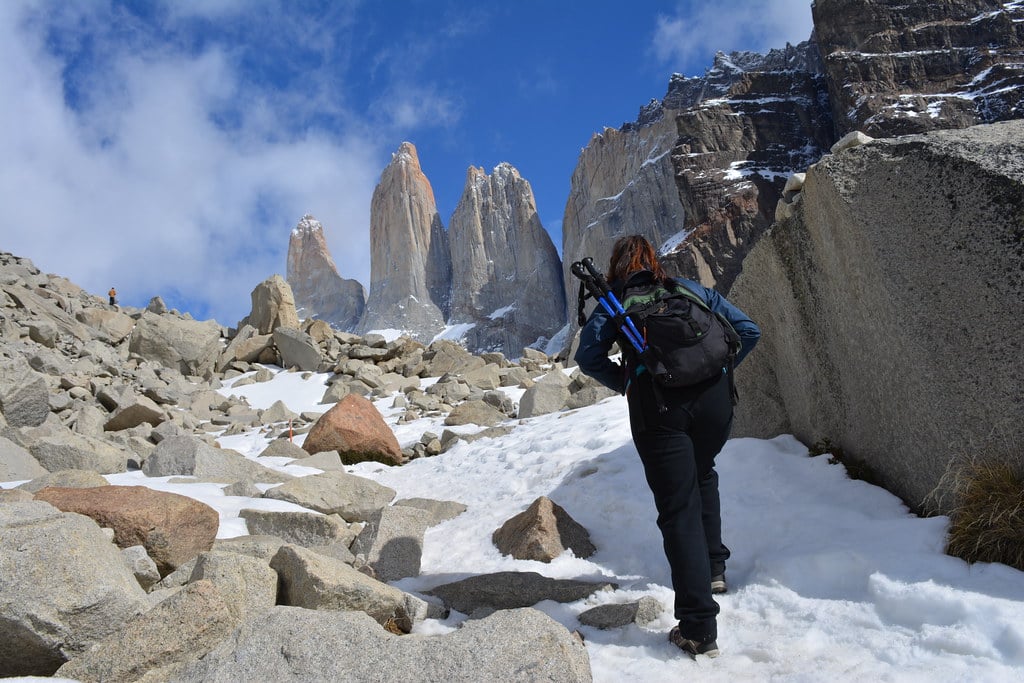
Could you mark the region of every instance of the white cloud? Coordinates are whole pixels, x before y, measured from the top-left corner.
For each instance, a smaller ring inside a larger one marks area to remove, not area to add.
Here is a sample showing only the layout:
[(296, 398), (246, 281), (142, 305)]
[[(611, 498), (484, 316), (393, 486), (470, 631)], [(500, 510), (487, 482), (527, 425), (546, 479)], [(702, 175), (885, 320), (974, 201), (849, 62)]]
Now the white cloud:
[(750, 50), (761, 52), (784, 47), (787, 42), (795, 44), (808, 39), (813, 27), (809, 0), (720, 0), (714, 3), (680, 2), (672, 14), (659, 16), (652, 43), (652, 50), (659, 61), (686, 75), (698, 75), (711, 65), (710, 57), (717, 51)]
[[(252, 92), (223, 53), (213, 47), (195, 55), (157, 51), (119, 54), (104, 74), (91, 74), (89, 102), (76, 111), (65, 100), (64, 62), (46, 50), (42, 25), (25, 25), (19, 6), (6, 4), (0, 10), (0, 137), (0, 248), (33, 260), (42, 270), (63, 275), (97, 295), (116, 285), (125, 303), (143, 304), (153, 295), (230, 325), (248, 312), (250, 289), (272, 273), (283, 273), (289, 232), (305, 212), (312, 212), (324, 225), (341, 275), (369, 281), (369, 200), (383, 164), (382, 148), (359, 127), (334, 136), (309, 128), (291, 133), (288, 107), (302, 102), (293, 93), (279, 100)], [(226, 128), (215, 119), (227, 107), (238, 113), (239, 120)]]
[(461, 109), (456, 100), (429, 86), (406, 84), (398, 84), (379, 99), (376, 111), (385, 116), (384, 126), (402, 131), (406, 131), (425, 126), (451, 127), (457, 123), (461, 116)]

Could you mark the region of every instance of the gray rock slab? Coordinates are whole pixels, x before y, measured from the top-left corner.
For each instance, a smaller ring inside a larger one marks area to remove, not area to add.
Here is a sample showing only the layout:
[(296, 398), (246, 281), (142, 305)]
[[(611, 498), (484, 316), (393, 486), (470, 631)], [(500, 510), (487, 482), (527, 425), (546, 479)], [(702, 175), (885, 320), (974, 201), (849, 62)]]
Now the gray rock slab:
[(264, 497), (287, 501), (326, 514), (337, 514), (349, 522), (365, 521), (371, 518), (373, 514), (390, 503), (396, 495), (395, 491), (374, 481), (340, 471), (334, 471), (294, 479), (282, 485), (266, 490)]
[(4, 437), (0, 437), (0, 481), (30, 480), (46, 475), (47, 471), (26, 449)]
[(61, 667), (57, 672), (59, 677), (83, 681), (163, 681), (180, 680), (176, 673), (179, 667), (200, 658), (229, 636), (238, 623), (216, 586), (210, 581), (197, 581), (163, 600), (149, 611), (134, 618), (89, 650)]
[(145, 594), (121, 556), (120, 551), (94, 521), (82, 515), (61, 512), (47, 503), (33, 501), (0, 505), (0, 581), (4, 589), (0, 592), (0, 676), (49, 676), (67, 660), (82, 653), (149, 607)]
[(634, 602), (599, 605), (581, 613), (578, 618), (581, 624), (602, 629), (618, 628), (629, 624), (646, 625), (659, 617), (664, 608), (660, 602), (650, 597), (644, 597)]
[(43, 423), (50, 411), (48, 387), (44, 376), (34, 371), (28, 363), (18, 355), (12, 358), (0, 358), (0, 411), (9, 426), (16, 427), (37, 426)]
[(216, 448), (193, 436), (177, 436), (162, 440), (145, 461), (142, 469), (145, 474), (152, 477), (182, 475), (191, 475), (207, 481), (217, 481), (234, 482), (240, 480), (247, 480), (264, 483), (277, 483), (292, 480), (292, 476), (263, 466), (233, 450)]
[(297, 511), (273, 511), (254, 509), (242, 509), (239, 513), (240, 517), (245, 520), (250, 533), (261, 536), (276, 536), (286, 542), (307, 547), (332, 543), (342, 541), (349, 545), (356, 534), (350, 530), (348, 525), (340, 516)]
[(394, 506), (405, 506), (417, 508), (428, 512), (430, 516), (429, 525), (433, 526), (454, 518), (466, 511), (467, 505), (456, 501), (438, 500), (423, 498), (409, 498), (394, 501)]
[(380, 628), (369, 616), (356, 612), (314, 611), (280, 606), (249, 621), (202, 660), (189, 665), (177, 680), (187, 683), (225, 683), (229, 681), (274, 681), (278, 683), (307, 683), (313, 676), (321, 680), (362, 682), (409, 681), (440, 681), (456, 683), (557, 681), (561, 683), (584, 683), (592, 680), (589, 660), (584, 644), (546, 614), (530, 609), (499, 612), (485, 619), (470, 621), (454, 632), (438, 636), (394, 635)]
[(618, 585), (608, 582), (594, 582), (549, 578), (534, 572), (501, 572), (470, 577), (456, 582), (438, 586), (423, 593), (440, 598), (446, 606), (468, 615), (478, 608), (488, 608), (500, 610), (532, 606), (544, 600), (553, 600), (559, 602), (572, 602), (586, 597), (597, 591), (615, 589)]
[(380, 624), (395, 628), (404, 633), (409, 633), (414, 623), (426, 617), (428, 608), (426, 602), (364, 574), (342, 561), (295, 545), (283, 545), (269, 565), (277, 572), (280, 579), (278, 600), (280, 604), (320, 610), (352, 610), (366, 613)]
[(424, 535), (431, 519), (429, 512), (412, 507), (398, 506), (388, 506), (380, 510), (368, 519), (351, 546), (352, 553), (362, 555), (381, 581), (391, 581), (419, 575), (423, 546)]
[(188, 583), (207, 579), (214, 584), (234, 617), (240, 621), (249, 614), (268, 610), (274, 606), (276, 601), (278, 578), (276, 572), (271, 569), (267, 560), (238, 553), (220, 551), (222, 552), (203, 552), (197, 558)]

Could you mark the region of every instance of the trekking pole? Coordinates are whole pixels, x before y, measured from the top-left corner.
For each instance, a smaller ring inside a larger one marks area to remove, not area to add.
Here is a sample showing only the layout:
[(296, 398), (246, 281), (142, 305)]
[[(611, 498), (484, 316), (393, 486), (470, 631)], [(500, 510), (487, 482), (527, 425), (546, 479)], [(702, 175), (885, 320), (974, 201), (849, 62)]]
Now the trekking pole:
[(588, 257), (571, 265), (571, 273), (581, 280), (590, 291), (592, 297), (598, 301), (607, 313), (620, 323), (620, 330), (638, 353), (643, 353), (646, 349), (646, 345), (641, 335), (609, 287), (604, 275), (594, 267), (592, 258)]

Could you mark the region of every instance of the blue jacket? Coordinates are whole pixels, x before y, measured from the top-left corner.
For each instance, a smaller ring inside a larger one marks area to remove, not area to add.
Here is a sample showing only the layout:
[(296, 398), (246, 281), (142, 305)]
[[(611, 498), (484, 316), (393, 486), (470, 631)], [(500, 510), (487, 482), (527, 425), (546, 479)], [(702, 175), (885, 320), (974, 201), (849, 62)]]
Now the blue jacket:
[[(595, 379), (605, 386), (620, 393), (624, 393), (627, 379), (621, 365), (609, 359), (608, 352), (620, 334), (614, 319), (598, 304), (580, 333), (580, 342), (574, 358), (581, 371)], [(677, 282), (702, 298), (712, 311), (719, 313), (729, 321), (739, 336), (742, 345), (735, 362), (737, 366), (754, 347), (761, 336), (760, 328), (744, 313), (715, 290), (685, 278), (675, 278)]]

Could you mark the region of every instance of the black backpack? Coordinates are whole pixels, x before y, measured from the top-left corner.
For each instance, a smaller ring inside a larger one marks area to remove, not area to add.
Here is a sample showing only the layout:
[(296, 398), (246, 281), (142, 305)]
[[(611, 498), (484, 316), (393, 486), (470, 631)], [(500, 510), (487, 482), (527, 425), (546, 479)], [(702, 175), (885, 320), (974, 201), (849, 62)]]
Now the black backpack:
[[(644, 339), (651, 353), (644, 353), (643, 364), (661, 386), (672, 388), (691, 387), (721, 376), (723, 369), (731, 375), (734, 361), (741, 347), (740, 338), (729, 322), (721, 315), (711, 310), (701, 297), (675, 281), (661, 282), (649, 271), (638, 271), (617, 289), (622, 307)], [(623, 345), (629, 351), (633, 351), (628, 345)]]

